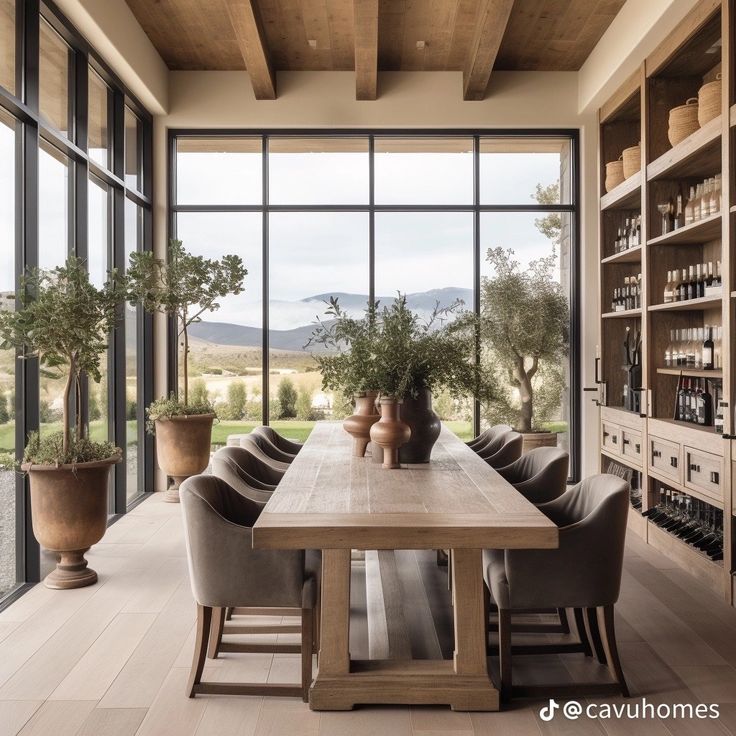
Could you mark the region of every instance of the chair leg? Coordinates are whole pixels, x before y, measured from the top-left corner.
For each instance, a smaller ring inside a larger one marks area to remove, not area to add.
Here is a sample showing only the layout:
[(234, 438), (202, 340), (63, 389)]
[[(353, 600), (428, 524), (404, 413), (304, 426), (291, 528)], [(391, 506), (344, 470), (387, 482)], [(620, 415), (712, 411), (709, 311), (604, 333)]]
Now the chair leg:
[(612, 675), (618, 684), (624, 697), (630, 697), (629, 691), (621, 665), (618, 653), (615, 634), (614, 619), (614, 609), (613, 604), (597, 608), (597, 616), (602, 636), (602, 641), (609, 669)]
[(208, 637), (210, 629), (212, 616), (212, 608), (197, 604), (197, 617), (196, 640), (194, 650), (192, 665), (186, 691), (188, 697), (194, 697), (196, 686), (200, 683), (206, 659), (207, 651)]
[(580, 608), (574, 608), (573, 613), (576, 627), (579, 639), (584, 648), (584, 652), (586, 656), (592, 656), (591, 646), (588, 638), (584, 621), (583, 610)]
[(308, 702), (309, 696), (309, 690), (312, 680), (313, 653), (314, 645), (314, 612), (312, 608), (304, 608), (301, 613), (301, 662), (302, 666), (301, 671), (302, 698), (304, 702)]
[(606, 664), (606, 656), (603, 647), (595, 608), (586, 608), (584, 611), (588, 637), (599, 663)]
[(501, 686), (501, 699), (508, 702), (511, 698), (512, 688), (513, 684), (512, 675), (511, 642), (511, 614), (510, 610), (504, 609), (499, 609), (498, 614), (499, 658), (499, 663)]
[(563, 608), (558, 608), (557, 611), (559, 617), (561, 629), (561, 633), (566, 634), (570, 634), (570, 627), (568, 618), (567, 609)]
[(227, 608), (212, 608), (212, 620), (209, 635), (208, 651), (207, 656), (210, 658), (217, 658), (222, 638)]
[(233, 611), (233, 607), (227, 607), (226, 610), (225, 620), (229, 621), (232, 619)]

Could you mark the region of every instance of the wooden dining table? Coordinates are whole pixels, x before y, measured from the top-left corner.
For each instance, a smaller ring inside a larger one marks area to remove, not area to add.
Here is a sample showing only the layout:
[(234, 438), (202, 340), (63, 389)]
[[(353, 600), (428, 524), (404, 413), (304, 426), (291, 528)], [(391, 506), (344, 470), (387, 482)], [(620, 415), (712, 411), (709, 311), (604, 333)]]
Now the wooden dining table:
[[(486, 655), (487, 623), (483, 591), (482, 550), (486, 548), (557, 548), (558, 528), (445, 426), (433, 450), (431, 463), (388, 470), (368, 457), (354, 457), (351, 452), (352, 439), (337, 421), (317, 423), (253, 527), (253, 546), (268, 549), (322, 549), (320, 637), (318, 672), (310, 690), (310, 707), (314, 710), (348, 710), (358, 704), (446, 704), (457, 710), (498, 710), (500, 696), (489, 674)], [(352, 659), (349, 653), (351, 554), (351, 550), (451, 550), (454, 651), (452, 659)]]

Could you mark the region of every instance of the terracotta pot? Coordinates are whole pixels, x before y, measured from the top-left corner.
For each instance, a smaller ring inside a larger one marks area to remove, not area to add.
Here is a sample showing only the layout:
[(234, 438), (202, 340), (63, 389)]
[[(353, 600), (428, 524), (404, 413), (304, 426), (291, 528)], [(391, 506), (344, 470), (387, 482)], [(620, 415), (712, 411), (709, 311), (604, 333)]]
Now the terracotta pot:
[(522, 455), (538, 447), (557, 447), (557, 433), (548, 431), (546, 432), (532, 432), (522, 433), (523, 442), (522, 449)]
[(432, 394), (427, 388), (420, 390), (416, 398), (407, 397), (403, 400), (401, 408), (401, 419), (410, 427), (411, 435), (409, 440), (399, 451), (399, 462), (403, 464), (428, 463), (430, 460), (432, 449), (441, 431), (441, 420), (432, 408)]
[(89, 567), (84, 555), (87, 550), (102, 539), (107, 528), (109, 479), (112, 466), (120, 461), (120, 457), (116, 456), (102, 461), (57, 466), (24, 464), (21, 468), (29, 474), (32, 524), (35, 537), (44, 548), (58, 555), (57, 567), (45, 578), (45, 586), (55, 589), (67, 589), (83, 587), (95, 583), (98, 578), (97, 573)]
[(409, 426), (400, 420), (400, 412), (401, 402), (395, 399), (383, 397), (380, 401), (381, 417), (370, 429), (370, 438), (372, 442), (383, 450), (383, 468), (400, 468), (398, 453), (399, 448), (410, 439), (411, 433)]
[(353, 455), (357, 457), (363, 457), (370, 438), (370, 428), (381, 418), (375, 406), (377, 392), (365, 392), (354, 396), (355, 404), (355, 413), (343, 421), (343, 427), (353, 438)]
[(181, 416), (155, 420), (155, 427), (157, 458), (159, 466), (173, 481), (173, 486), (165, 492), (164, 501), (179, 503), (179, 485), (187, 478), (202, 472), (207, 468), (210, 458), (212, 424), (215, 417), (214, 413), (201, 415)]

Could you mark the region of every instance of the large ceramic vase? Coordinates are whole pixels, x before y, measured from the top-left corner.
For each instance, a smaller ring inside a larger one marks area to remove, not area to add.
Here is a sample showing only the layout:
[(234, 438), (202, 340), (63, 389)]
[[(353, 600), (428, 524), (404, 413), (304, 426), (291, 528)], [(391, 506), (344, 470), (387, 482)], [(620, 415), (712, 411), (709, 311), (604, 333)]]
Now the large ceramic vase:
[(357, 457), (364, 457), (370, 438), (370, 429), (381, 418), (376, 408), (375, 403), (377, 396), (377, 392), (365, 392), (354, 395), (355, 405), (355, 413), (343, 421), (343, 427), (353, 438), (353, 455)]
[(399, 457), (399, 448), (410, 439), (411, 431), (408, 425), (401, 420), (400, 415), (401, 402), (393, 398), (382, 397), (380, 401), (381, 415), (379, 420), (370, 428), (370, 438), (373, 444), (378, 446), (383, 451), (383, 468), (400, 468)]
[(156, 420), (155, 426), (157, 457), (159, 466), (173, 481), (173, 485), (165, 492), (164, 501), (179, 503), (179, 486), (187, 478), (203, 472), (210, 462), (211, 434), (215, 414), (198, 415), (178, 416)]
[(432, 449), (438, 438), (441, 431), (441, 420), (432, 408), (432, 396), (430, 390), (425, 388), (420, 390), (416, 398), (409, 396), (403, 399), (401, 410), (401, 419), (411, 428), (411, 436), (409, 440), (399, 451), (399, 461), (403, 464), (429, 463)]
[(72, 589), (94, 584), (98, 578), (97, 573), (89, 567), (84, 555), (90, 547), (101, 540), (107, 528), (109, 479), (112, 466), (120, 461), (120, 456), (99, 461), (65, 465), (37, 465), (25, 464), (21, 467), (29, 476), (32, 524), (34, 535), (42, 547), (58, 555), (56, 568), (45, 578), (44, 584), (51, 589)]

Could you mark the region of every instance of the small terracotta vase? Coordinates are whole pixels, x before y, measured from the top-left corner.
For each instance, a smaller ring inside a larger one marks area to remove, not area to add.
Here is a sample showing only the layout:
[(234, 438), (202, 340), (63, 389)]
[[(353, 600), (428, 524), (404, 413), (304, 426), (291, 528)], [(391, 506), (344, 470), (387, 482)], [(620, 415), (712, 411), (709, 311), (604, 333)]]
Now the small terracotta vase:
[(383, 450), (383, 468), (399, 468), (398, 449), (410, 439), (411, 433), (409, 426), (400, 420), (400, 410), (401, 402), (393, 398), (382, 397), (380, 400), (381, 414), (380, 420), (373, 425), (370, 430), (370, 438), (372, 442)]
[(343, 421), (343, 427), (353, 438), (353, 455), (357, 457), (364, 457), (370, 437), (370, 429), (381, 418), (375, 407), (375, 402), (378, 392), (370, 391), (354, 395), (355, 405), (355, 413)]

